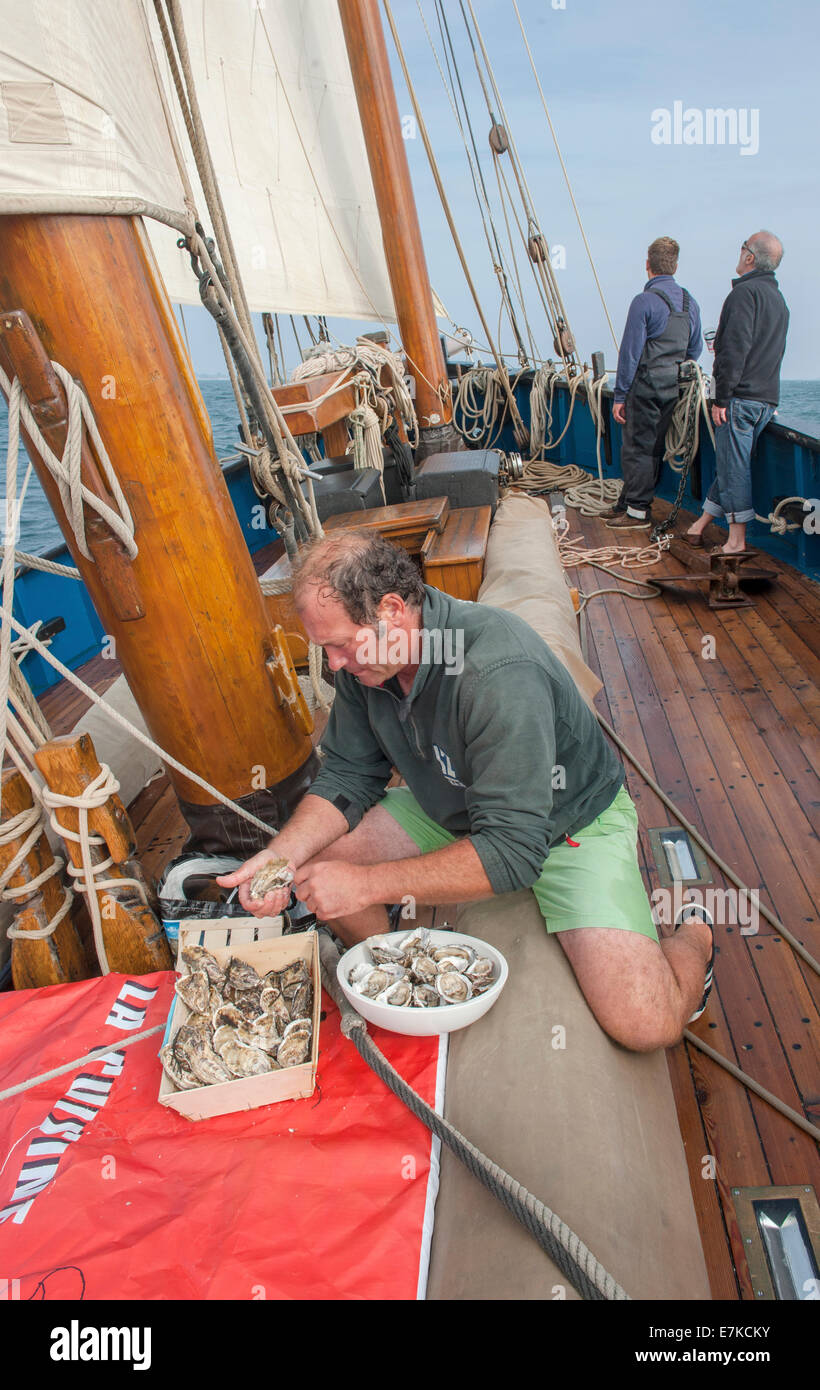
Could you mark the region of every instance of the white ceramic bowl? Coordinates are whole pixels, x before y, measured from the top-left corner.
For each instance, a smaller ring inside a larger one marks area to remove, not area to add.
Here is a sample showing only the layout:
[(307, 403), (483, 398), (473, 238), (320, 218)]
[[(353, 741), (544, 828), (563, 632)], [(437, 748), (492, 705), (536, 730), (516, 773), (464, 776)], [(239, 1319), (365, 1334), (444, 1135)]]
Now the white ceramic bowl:
[[(474, 1022), (488, 1011), (497, 1000), (508, 978), (508, 965), (502, 954), (488, 943), (456, 931), (432, 931), (429, 936), (434, 945), (466, 943), (479, 955), (493, 960), (497, 977), (487, 991), (463, 1003), (449, 1004), (428, 1008), (389, 1005), (364, 997), (349, 984), (348, 976), (355, 965), (371, 959), (367, 942), (361, 942), (347, 951), (338, 962), (337, 977), (346, 998), (366, 1020), (393, 1032), (415, 1036), (432, 1035), (459, 1030)], [(385, 940), (391, 943), (409, 935), (412, 925), (403, 930), (385, 935)]]

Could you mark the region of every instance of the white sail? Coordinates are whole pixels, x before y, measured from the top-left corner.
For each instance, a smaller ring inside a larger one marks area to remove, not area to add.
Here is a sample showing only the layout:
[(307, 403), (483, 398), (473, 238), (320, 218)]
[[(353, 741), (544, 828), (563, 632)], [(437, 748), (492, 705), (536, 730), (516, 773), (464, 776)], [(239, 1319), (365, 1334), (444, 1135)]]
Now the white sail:
[[(361, 318), (395, 319), (376, 206), (336, 0), (182, 0), (185, 28), (204, 125), (251, 308)], [(167, 123), (170, 112), (202, 221), (207, 218), (151, 0), (26, 0), (1, 0), (0, 17), (0, 213), (57, 211), (154, 212), (181, 226), (185, 217), (184, 189)], [(172, 228), (151, 222), (151, 237), (171, 298), (198, 303), (197, 284)]]

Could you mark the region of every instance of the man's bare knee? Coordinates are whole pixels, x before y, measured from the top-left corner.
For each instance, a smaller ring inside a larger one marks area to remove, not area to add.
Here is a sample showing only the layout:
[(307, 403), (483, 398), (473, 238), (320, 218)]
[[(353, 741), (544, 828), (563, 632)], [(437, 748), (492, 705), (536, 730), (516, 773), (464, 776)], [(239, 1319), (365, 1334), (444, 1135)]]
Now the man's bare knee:
[(342, 836), (314, 857), (315, 862), (340, 861), (363, 865), (380, 863), (418, 856), (422, 852), (409, 835), (383, 807), (377, 805), (366, 813), (355, 829)]

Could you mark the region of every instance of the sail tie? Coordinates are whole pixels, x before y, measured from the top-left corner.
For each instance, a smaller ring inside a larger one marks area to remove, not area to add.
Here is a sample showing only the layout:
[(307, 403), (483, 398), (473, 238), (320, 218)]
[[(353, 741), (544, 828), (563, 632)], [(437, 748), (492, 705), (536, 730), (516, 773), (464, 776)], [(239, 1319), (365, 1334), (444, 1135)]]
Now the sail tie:
[[(0, 824), (0, 845), (10, 844), (21, 836), (25, 837), (15, 855), (0, 875), (0, 897), (4, 900), (14, 901), (20, 898), (27, 898), (38, 890), (64, 867), (64, 860), (58, 857), (43, 871), (18, 887), (9, 886), (10, 882), (44, 832), (44, 824), (41, 806), (36, 803)], [(13, 924), (9, 924), (6, 933), (9, 939), (21, 938), (26, 940), (43, 939), (50, 937), (71, 908), (74, 896), (70, 888), (64, 888), (63, 903), (44, 928), (22, 929)]]
[[(102, 878), (103, 874), (112, 867), (115, 861), (111, 855), (95, 865), (91, 860), (91, 850), (105, 845), (104, 837), (89, 830), (88, 812), (104, 806), (111, 796), (116, 794), (120, 785), (109, 766), (102, 762), (100, 772), (78, 796), (57, 793), (45, 785), (41, 791), (42, 802), (51, 812), (50, 823), (64, 840), (81, 845), (82, 866), (66, 865), (66, 873), (74, 879), (76, 890), (86, 895), (92, 923), (96, 953), (103, 974), (111, 973), (104, 943), (99, 895), (103, 889), (134, 887), (148, 906), (144, 883), (133, 877)], [(78, 832), (70, 830), (58, 819), (57, 811), (62, 808), (70, 808), (79, 812)], [(22, 936), (34, 935), (23, 931)]]

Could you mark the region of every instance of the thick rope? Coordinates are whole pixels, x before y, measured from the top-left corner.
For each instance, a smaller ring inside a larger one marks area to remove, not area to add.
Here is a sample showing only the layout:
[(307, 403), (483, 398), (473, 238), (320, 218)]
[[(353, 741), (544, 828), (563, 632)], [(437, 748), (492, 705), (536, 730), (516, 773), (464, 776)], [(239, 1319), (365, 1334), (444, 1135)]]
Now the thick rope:
[(370, 1037), (366, 1021), (354, 1010), (340, 990), (335, 971), (338, 953), (328, 935), (320, 932), (323, 984), (340, 1008), (342, 1033), (354, 1044), (365, 1062), (414, 1114), (453, 1152), (472, 1174), (526, 1229), (584, 1299), (595, 1301), (624, 1301), (630, 1298), (572, 1230), (544, 1204), (479, 1150), (453, 1126), (426, 1103), (393, 1068)]
[[(0, 873), (0, 898), (13, 902), (22, 898), (27, 898), (40, 889), (51, 878), (57, 875), (64, 866), (64, 860), (56, 857), (51, 865), (21, 886), (15, 887), (10, 886), (10, 881), (21, 867), (31, 850), (45, 832), (41, 807), (37, 802), (0, 824), (0, 845), (7, 845), (24, 836), (22, 844), (9, 863)], [(73, 901), (73, 894), (70, 889), (64, 889), (64, 898), (61, 906), (44, 928), (20, 929), (12, 923), (7, 928), (8, 939), (19, 938), (25, 940), (44, 939), (50, 937), (71, 908)]]

